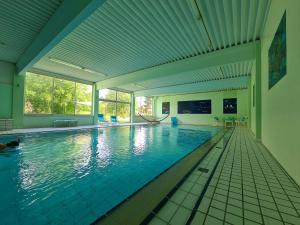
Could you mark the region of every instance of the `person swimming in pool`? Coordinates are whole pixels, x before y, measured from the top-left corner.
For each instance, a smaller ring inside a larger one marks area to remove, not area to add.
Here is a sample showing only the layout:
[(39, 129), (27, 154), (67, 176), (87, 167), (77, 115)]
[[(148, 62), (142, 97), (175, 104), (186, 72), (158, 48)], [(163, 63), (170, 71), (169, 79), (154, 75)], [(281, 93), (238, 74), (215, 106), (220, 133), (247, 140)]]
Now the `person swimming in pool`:
[(5, 150), (7, 148), (13, 148), (19, 146), (20, 140), (19, 138), (17, 141), (12, 141), (10, 142), (5, 144), (1, 143), (0, 144), (0, 152)]

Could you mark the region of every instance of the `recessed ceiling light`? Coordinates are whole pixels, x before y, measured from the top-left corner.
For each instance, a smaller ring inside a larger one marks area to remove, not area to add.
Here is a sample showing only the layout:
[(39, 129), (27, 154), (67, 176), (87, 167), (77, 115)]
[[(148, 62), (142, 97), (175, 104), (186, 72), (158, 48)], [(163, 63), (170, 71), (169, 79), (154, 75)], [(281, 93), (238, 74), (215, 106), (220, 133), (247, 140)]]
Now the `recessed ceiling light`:
[(49, 60), (53, 62), (61, 64), (67, 66), (80, 70), (82, 70), (86, 72), (92, 73), (99, 74), (103, 76), (108, 76), (104, 74), (93, 70), (89, 69), (85, 67), (79, 66), (65, 61), (51, 57), (49, 57)]
[(137, 87), (139, 87), (145, 89), (147, 88), (143, 86), (136, 83), (133, 84)]

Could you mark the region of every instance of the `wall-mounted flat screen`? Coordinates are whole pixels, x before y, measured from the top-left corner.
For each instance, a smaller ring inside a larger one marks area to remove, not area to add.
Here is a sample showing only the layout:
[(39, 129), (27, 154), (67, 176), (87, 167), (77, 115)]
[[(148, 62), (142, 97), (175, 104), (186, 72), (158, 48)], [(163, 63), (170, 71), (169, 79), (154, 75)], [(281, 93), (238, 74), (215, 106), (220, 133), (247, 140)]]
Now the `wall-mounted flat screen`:
[(169, 114), (170, 112), (170, 102), (163, 102), (162, 105), (162, 114)]
[(211, 100), (198, 100), (194, 101), (179, 101), (178, 104), (178, 114), (211, 114)]
[(226, 114), (237, 114), (237, 98), (232, 98), (228, 99), (223, 99), (223, 113)]

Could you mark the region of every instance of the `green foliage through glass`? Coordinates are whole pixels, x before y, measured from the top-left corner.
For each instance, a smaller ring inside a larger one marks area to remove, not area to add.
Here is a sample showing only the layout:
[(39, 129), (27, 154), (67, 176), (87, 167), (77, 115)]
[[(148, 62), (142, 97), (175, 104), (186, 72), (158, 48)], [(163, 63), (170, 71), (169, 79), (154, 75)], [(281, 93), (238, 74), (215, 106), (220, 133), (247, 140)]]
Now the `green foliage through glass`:
[(52, 110), (52, 100), (53, 82), (53, 78), (48, 77), (30, 73), (28, 73), (26, 77), (25, 96), (25, 113), (42, 114), (51, 114)]
[(135, 114), (137, 115), (139, 113), (143, 115), (147, 115), (151, 116), (153, 114), (152, 112), (153, 102), (153, 98), (149, 97), (146, 97), (142, 96), (140, 97), (136, 97), (135, 100)]
[(41, 75), (32, 73), (26, 73), (25, 98), (25, 108), (23, 112), (33, 114), (52, 114), (87, 115), (91, 115), (92, 111), (92, 86), (90, 85), (75, 82), (51, 77)]
[(129, 93), (123, 92), (107, 89), (101, 89), (103, 90), (99, 90), (99, 100), (100, 98), (98, 113), (104, 115), (105, 120), (110, 121), (110, 117), (112, 116), (116, 116), (118, 117), (118, 121), (123, 122), (130, 122), (131, 98), (131, 94)]

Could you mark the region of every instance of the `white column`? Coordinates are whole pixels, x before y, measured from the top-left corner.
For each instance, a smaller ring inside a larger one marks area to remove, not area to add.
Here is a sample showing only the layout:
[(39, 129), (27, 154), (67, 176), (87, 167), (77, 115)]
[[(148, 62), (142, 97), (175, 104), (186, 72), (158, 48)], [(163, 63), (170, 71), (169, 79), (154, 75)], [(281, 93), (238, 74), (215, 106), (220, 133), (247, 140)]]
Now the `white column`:
[(131, 110), (130, 110), (131, 112), (130, 119), (131, 117), (130, 121), (131, 123), (134, 122), (135, 112), (135, 96), (133, 92), (131, 95)]

